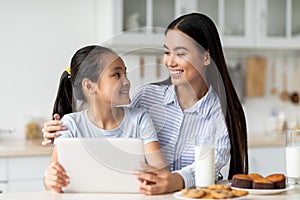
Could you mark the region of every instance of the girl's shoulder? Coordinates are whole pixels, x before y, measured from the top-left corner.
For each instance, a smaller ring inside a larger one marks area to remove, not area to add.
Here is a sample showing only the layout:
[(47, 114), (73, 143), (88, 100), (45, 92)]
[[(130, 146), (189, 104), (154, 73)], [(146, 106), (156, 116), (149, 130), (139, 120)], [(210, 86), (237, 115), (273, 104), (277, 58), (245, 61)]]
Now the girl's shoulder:
[(125, 124), (132, 124), (132, 123), (136, 125), (147, 124), (152, 123), (152, 120), (150, 115), (148, 111), (144, 109), (133, 107), (124, 107), (125, 116), (124, 123)]
[(61, 120), (64, 121), (75, 121), (75, 122), (79, 121), (83, 118), (85, 117), (86, 110), (82, 110), (82, 111), (70, 113), (63, 116)]

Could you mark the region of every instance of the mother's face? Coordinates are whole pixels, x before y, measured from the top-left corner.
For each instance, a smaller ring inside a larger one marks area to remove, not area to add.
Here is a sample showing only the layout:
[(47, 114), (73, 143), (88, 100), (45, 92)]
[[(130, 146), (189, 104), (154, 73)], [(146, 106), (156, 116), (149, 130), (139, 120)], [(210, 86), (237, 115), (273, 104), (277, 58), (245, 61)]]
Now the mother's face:
[(163, 62), (168, 69), (170, 73), (171, 78), (174, 85), (186, 84), (188, 83), (192, 85), (198, 83), (200, 78), (201, 81), (204, 76), (204, 66), (209, 65), (210, 63), (209, 53), (207, 51), (201, 50), (201, 47), (191, 38), (182, 32), (177, 30), (169, 30), (166, 35), (165, 39), (164, 52)]

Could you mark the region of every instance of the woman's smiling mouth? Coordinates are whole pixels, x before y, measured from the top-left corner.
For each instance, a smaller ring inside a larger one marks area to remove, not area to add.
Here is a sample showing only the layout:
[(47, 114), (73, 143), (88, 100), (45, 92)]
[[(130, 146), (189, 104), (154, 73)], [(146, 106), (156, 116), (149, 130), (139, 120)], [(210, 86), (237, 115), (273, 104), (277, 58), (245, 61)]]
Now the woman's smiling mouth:
[(170, 75), (173, 77), (179, 77), (183, 72), (183, 70), (170, 70)]

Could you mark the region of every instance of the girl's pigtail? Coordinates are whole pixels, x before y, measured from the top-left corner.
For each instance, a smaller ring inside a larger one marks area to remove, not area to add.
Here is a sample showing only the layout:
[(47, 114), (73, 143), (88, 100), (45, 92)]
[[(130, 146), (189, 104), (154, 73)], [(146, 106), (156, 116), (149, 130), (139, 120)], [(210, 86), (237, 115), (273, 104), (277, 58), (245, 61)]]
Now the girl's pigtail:
[(53, 110), (52, 116), (55, 114), (59, 114), (61, 119), (65, 114), (71, 113), (73, 110), (72, 111), (73, 103), (73, 92), (69, 69), (67, 67), (66, 71), (63, 72), (61, 76), (57, 94), (54, 105)]

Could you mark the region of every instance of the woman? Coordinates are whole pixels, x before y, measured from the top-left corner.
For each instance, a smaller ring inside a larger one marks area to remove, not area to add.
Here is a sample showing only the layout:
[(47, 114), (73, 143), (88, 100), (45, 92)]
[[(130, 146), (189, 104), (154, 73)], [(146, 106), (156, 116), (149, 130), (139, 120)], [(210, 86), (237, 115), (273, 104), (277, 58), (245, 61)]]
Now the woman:
[[(195, 186), (194, 173), (194, 138), (199, 135), (209, 134), (210, 125), (217, 126), (218, 133), (214, 133), (217, 139), (215, 149), (215, 168), (216, 180), (220, 170), (228, 161), (230, 156), (230, 167), (228, 179), (238, 173), (248, 173), (247, 134), (244, 112), (228, 73), (219, 36), (216, 28), (211, 19), (201, 13), (193, 13), (181, 16), (170, 23), (165, 32), (164, 56), (163, 61), (170, 72), (170, 79), (159, 84), (150, 84), (143, 87), (133, 99), (131, 105), (137, 107), (149, 110), (151, 117), (156, 128), (160, 144), (172, 173), (162, 169), (158, 170), (148, 165), (144, 166), (145, 170), (152, 170), (152, 173), (137, 173), (141, 192), (145, 194), (161, 194)], [(56, 135), (50, 132), (62, 129), (55, 120), (45, 123), (44, 132), (45, 143)]]

